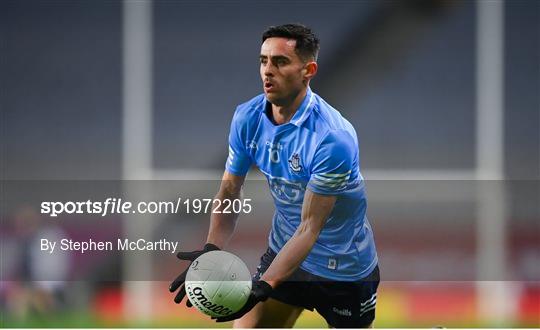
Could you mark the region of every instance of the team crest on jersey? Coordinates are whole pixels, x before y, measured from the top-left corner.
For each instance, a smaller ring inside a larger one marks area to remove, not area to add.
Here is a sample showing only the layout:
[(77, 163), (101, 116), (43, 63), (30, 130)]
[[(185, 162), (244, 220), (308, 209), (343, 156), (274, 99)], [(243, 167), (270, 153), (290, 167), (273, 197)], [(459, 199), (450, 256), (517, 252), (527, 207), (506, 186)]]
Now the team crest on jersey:
[(300, 158), (298, 154), (296, 153), (292, 155), (292, 156), (289, 160), (289, 165), (292, 171), (296, 173), (298, 173), (302, 170), (302, 166), (300, 164)]

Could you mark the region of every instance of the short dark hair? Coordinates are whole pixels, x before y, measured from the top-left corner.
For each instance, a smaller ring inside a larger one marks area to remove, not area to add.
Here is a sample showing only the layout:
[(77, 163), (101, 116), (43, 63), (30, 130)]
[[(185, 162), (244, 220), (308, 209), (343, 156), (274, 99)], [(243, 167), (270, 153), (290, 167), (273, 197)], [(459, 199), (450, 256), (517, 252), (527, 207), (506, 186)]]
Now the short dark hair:
[(292, 24), (287, 24), (269, 27), (262, 35), (262, 42), (269, 38), (278, 37), (297, 40), (296, 41), (295, 51), (303, 61), (313, 58), (316, 61), (319, 51), (319, 40), (311, 29), (301, 24), (294, 23)]

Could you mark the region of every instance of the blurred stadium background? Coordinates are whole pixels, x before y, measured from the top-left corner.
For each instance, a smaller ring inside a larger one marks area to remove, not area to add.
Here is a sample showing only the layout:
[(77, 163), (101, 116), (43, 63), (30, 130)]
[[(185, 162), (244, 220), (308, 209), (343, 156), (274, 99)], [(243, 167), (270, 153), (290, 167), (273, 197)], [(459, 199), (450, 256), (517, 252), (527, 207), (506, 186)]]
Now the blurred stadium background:
[[(383, 277), (377, 312), (376, 327), (540, 327), (540, 2), (534, 0), (496, 1), (284, 1), (261, 3), (247, 1), (23, 1), (0, 1), (1, 60), (0, 64), (2, 192), (0, 312), (2, 327), (215, 327), (201, 314), (173, 304), (167, 283), (182, 267), (170, 256), (104, 254), (59, 256), (48, 260), (31, 248), (36, 236), (107, 239), (124, 235), (167, 236), (189, 249), (198, 247), (205, 240), (208, 217), (178, 215), (97, 219), (65, 216), (54, 222), (37, 214), (40, 197), (61, 200), (84, 195), (90, 185), (96, 195), (148, 196), (165, 200), (181, 197), (213, 197), (226, 158), (229, 123), (236, 105), (261, 92), (257, 63), (261, 32), (269, 25), (298, 21), (312, 27), (321, 38), (320, 71), (311, 87), (345, 115), (357, 129), (360, 141), (362, 171), (368, 182), (369, 216), (375, 232)], [(246, 185), (246, 196), (256, 200), (254, 215), (242, 216), (231, 250), (241, 256), (252, 270), (265, 247), (272, 210), (269, 197), (260, 176), (253, 170)], [(321, 317), (306, 312), (296, 325), (300, 327), (326, 327)], [(60, 184), (79, 185), (81, 192), (59, 188)]]

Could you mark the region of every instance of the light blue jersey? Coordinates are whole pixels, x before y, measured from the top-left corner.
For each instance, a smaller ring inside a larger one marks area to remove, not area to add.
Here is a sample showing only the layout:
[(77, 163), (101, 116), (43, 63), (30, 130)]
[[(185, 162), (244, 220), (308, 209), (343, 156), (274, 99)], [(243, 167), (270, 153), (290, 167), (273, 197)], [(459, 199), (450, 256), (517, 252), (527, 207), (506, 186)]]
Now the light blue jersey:
[(229, 139), (229, 156), (225, 167), (230, 173), (241, 176), (245, 175), (252, 164), (256, 164), (268, 181), (276, 209), (269, 238), (269, 246), (277, 253), (292, 236), (301, 222), (301, 213), (305, 189), (321, 194), (337, 196), (336, 204), (310, 253), (299, 267), (313, 274), (334, 280), (347, 281), (358, 280), (368, 275), (377, 265), (377, 256), (372, 231), (366, 216), (366, 197), (363, 177), (359, 170), (359, 156), (357, 135), (352, 125), (320, 97), (308, 89), (306, 97), (288, 124), (274, 125), (265, 112), (268, 103), (264, 93), (237, 107), (232, 121)]

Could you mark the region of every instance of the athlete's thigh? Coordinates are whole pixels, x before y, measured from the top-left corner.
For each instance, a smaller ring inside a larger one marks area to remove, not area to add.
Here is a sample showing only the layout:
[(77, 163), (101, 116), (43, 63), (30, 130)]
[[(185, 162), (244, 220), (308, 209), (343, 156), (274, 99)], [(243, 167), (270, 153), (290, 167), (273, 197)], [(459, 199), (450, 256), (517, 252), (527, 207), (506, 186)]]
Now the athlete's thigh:
[(326, 320), (330, 327), (339, 328), (369, 328), (373, 326), (373, 322), (375, 318), (375, 310), (377, 299), (377, 291), (380, 280), (379, 270), (377, 265), (370, 275), (361, 280), (353, 282), (325, 281), (316, 283), (316, 290), (315, 299), (317, 312)]
[(256, 305), (253, 309), (241, 318), (234, 321), (233, 328), (290, 328), (293, 326), (303, 310), (303, 308), (286, 304), (274, 299), (270, 298), (269, 299)]

